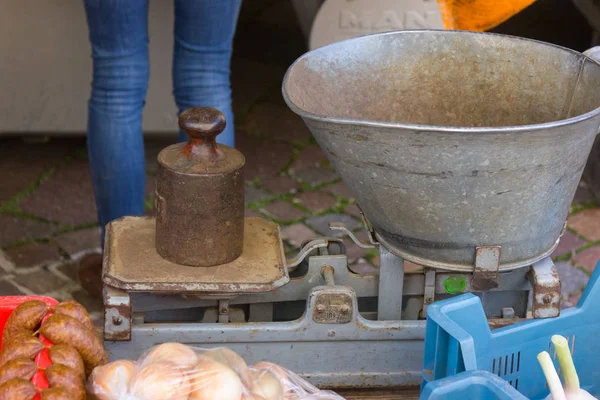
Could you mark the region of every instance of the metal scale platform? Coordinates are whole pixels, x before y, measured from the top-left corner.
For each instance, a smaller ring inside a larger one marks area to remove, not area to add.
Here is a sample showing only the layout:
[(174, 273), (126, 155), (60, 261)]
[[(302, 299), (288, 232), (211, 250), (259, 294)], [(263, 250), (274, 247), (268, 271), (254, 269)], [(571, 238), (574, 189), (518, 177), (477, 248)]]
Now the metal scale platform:
[[(579, 100), (568, 108), (573, 115), (586, 112), (596, 97), (594, 85), (586, 85), (589, 60), (575, 52), (498, 35), (438, 31), (404, 31), (356, 38), (311, 51), (290, 66), (283, 85), (284, 98), (291, 109), (302, 117), (361, 206), (369, 243), (362, 242), (342, 224), (330, 225), (360, 246), (379, 250), (380, 260), (379, 274), (356, 274), (349, 269), (343, 239), (324, 237), (305, 243), (291, 260), (285, 258), (278, 225), (261, 218), (243, 218), (243, 201), (235, 198), (241, 189), (234, 175), (219, 175), (231, 180), (216, 194), (177, 183), (195, 176), (175, 170), (159, 176), (157, 188), (171, 187), (167, 201), (161, 193), (158, 218), (126, 217), (108, 224), (104, 265), (105, 346), (111, 358), (136, 358), (151, 346), (171, 340), (199, 347), (229, 346), (251, 363), (267, 360), (279, 363), (323, 388), (381, 388), (418, 386), (421, 380), (427, 306), (438, 299), (468, 292), (480, 295), (492, 330), (528, 317), (528, 300), (532, 293), (531, 318), (550, 318), (560, 314), (560, 280), (550, 257), (564, 231), (568, 210), (600, 122), (597, 115), (594, 120), (574, 120), (571, 125), (545, 123), (556, 106), (562, 110), (566, 94), (541, 91), (542, 82), (561, 82), (577, 91)], [(189, 257), (233, 250), (237, 236), (219, 231), (243, 226), (243, 246), (224, 264), (201, 267), (169, 260), (179, 245)], [(214, 143), (194, 132), (188, 144), (169, 153), (180, 158), (170, 166), (206, 171), (187, 163), (200, 153), (219, 161)], [(180, 126), (203, 131), (207, 138), (225, 125), (213, 110), (197, 109)], [(167, 241), (159, 233), (166, 217), (169, 212), (189, 234), (177, 234)], [(423, 272), (404, 273), (404, 259), (425, 267)], [(229, 204), (232, 197), (242, 208), (215, 212), (222, 202)], [(214, 244), (202, 223), (217, 225)], [(546, 68), (550, 59), (565, 67), (555, 70)], [(540, 110), (535, 116), (523, 112), (534, 104)], [(527, 67), (504, 60), (529, 60)], [(186, 210), (175, 212), (168, 204), (178, 204)], [(421, 79), (426, 91), (419, 91), (415, 83)], [(200, 208), (206, 220), (196, 218), (196, 208)], [(519, 93), (518, 102), (505, 93)], [(485, 84), (491, 85), (489, 93), (479, 89)], [(434, 116), (429, 110), (434, 106), (441, 111)], [(487, 68), (468, 67), (488, 63)]]

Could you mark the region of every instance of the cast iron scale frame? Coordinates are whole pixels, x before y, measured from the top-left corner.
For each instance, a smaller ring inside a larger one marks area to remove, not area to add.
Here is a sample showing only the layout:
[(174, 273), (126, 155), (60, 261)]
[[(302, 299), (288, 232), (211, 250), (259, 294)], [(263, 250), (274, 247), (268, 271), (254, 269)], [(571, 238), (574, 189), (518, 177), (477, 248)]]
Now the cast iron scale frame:
[[(371, 243), (360, 242), (343, 224), (331, 224), (330, 228), (343, 231), (359, 246), (378, 249), (380, 256), (379, 274), (356, 274), (349, 270), (342, 239), (323, 237), (307, 242), (293, 259), (285, 260), (278, 225), (261, 218), (247, 217), (244, 249), (235, 273), (226, 267), (193, 268), (172, 264), (160, 258), (153, 247), (155, 219), (147, 217), (125, 217), (108, 225), (104, 267), (105, 345), (111, 359), (135, 359), (153, 345), (173, 341), (200, 347), (227, 346), (238, 352), (250, 363), (273, 359), (319, 386), (332, 388), (417, 386), (420, 382), (427, 306), (435, 300), (447, 296), (451, 286), (460, 288), (457, 292), (480, 292), (492, 327), (504, 326), (526, 316), (528, 292), (533, 291), (533, 317), (551, 317), (559, 314), (560, 284), (555, 267), (549, 257), (531, 266), (506, 272), (494, 272), (484, 261), (494, 259), (494, 249), (484, 248), (475, 250), (485, 258), (475, 261), (485, 272), (461, 273), (428, 269), (415, 273), (404, 273), (403, 261), (371, 238)], [(302, 315), (298, 317), (298, 305), (304, 301)], [(286, 322), (281, 313), (293, 315)], [(483, 283), (485, 290), (477, 289)]]

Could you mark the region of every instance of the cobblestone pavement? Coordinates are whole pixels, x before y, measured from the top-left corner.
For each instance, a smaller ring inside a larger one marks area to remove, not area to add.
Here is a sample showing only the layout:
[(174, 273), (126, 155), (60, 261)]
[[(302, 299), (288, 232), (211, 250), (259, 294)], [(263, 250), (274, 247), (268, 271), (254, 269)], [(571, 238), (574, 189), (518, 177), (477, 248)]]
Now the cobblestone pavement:
[[(294, 21), (285, 21), (291, 13), (280, 1), (244, 2), (233, 65), (233, 87), (238, 147), (247, 156), (247, 215), (261, 215), (281, 224), (286, 251), (291, 254), (306, 240), (321, 235), (331, 235), (327, 228), (329, 222), (344, 222), (364, 238), (357, 207), (352, 195), (331, 166), (302, 121), (285, 106), (280, 94), (280, 84), (287, 66), (304, 51), (304, 39)], [(77, 299), (100, 318), (101, 300), (88, 296), (76, 281), (76, 263), (85, 254), (99, 251), (100, 240), (84, 139), (54, 139), (45, 144), (24, 143), (21, 139), (4, 139), (0, 140), (0, 258), (0, 295), (43, 294), (60, 299)], [(554, 255), (563, 281), (564, 306), (575, 304), (600, 256), (600, 208), (596, 207), (582, 182), (568, 221), (569, 228)], [(151, 213), (156, 154), (175, 139), (173, 135), (163, 139), (147, 139), (146, 147), (148, 180), (147, 210)], [(347, 243), (348, 258), (356, 272), (377, 271), (378, 259), (376, 252), (363, 250), (352, 243)], [(273, 38), (274, 28), (288, 40)], [(408, 264), (407, 271), (419, 270), (419, 266)]]

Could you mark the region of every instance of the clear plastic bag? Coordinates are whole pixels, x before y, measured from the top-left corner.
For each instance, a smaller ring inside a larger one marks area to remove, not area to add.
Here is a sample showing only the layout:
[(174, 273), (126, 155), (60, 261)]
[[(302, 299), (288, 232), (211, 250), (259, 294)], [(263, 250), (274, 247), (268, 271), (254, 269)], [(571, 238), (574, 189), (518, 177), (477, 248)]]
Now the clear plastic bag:
[(263, 362), (248, 366), (238, 354), (224, 347), (209, 349), (199, 349), (176, 343), (166, 343), (154, 347), (148, 351), (135, 363), (128, 360), (116, 361), (95, 369), (90, 376), (87, 385), (88, 393), (100, 400), (286, 400), (345, 400), (332, 391), (321, 391), (297, 375), (273, 363)]

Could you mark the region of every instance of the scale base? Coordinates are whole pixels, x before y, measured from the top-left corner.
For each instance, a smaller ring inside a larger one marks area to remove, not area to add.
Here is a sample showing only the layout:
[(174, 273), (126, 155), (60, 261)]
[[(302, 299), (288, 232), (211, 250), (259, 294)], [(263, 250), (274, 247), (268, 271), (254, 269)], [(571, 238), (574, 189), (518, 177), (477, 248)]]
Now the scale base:
[(244, 245), (242, 255), (231, 263), (210, 267), (191, 267), (173, 263), (162, 258), (157, 252), (155, 246), (155, 219), (148, 217), (125, 217), (110, 223), (107, 228), (103, 273), (103, 281), (105, 285), (129, 292), (139, 292), (196, 294), (239, 294), (268, 292), (289, 283), (289, 276), (286, 266), (284, 253), (278, 225), (259, 217), (249, 217), (245, 218)]

